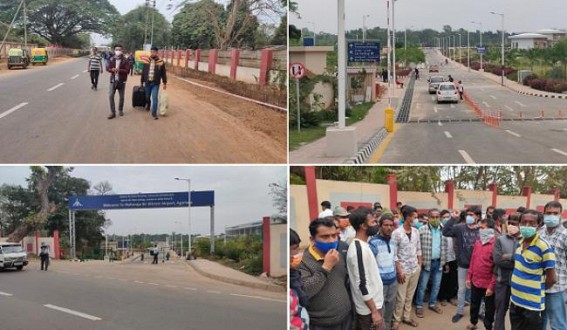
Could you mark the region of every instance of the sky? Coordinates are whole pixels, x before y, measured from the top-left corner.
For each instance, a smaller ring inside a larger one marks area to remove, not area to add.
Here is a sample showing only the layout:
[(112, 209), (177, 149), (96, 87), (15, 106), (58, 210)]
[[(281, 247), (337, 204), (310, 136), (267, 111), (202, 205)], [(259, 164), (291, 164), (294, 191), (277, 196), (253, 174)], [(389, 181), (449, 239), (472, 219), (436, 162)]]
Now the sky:
[[(481, 22), (483, 31), (492, 31), (501, 30), (502, 23), (501, 16), (490, 14), (491, 11), (505, 14), (505, 31), (510, 32), (531, 32), (541, 29), (548, 28), (567, 29), (567, 5), (565, 0), (530, 1), (524, 0), (472, 0), (468, 1), (458, 0), (398, 0), (395, 4), (395, 29), (399, 31), (406, 29), (419, 30), (430, 28), (440, 31), (444, 25), (450, 25), (454, 31), (462, 27), (466, 30), (477, 30), (480, 25), (471, 23), (471, 21)], [(337, 0), (297, 0), (300, 19), (294, 14), (290, 14), (289, 18), (290, 22), (300, 28), (307, 28), (311, 31), (320, 32), (337, 33)], [(347, 0), (345, 4), (345, 25), (347, 30), (363, 28), (363, 15), (370, 15), (366, 19), (366, 28), (378, 27), (387, 28), (386, 0)]]
[[(103, 181), (109, 181), (112, 185), (114, 194), (166, 192), (187, 192), (187, 183), (183, 181), (176, 181), (174, 177), (191, 178), (191, 191), (208, 190), (215, 190), (215, 234), (224, 233), (224, 227), (259, 221), (264, 217), (279, 213), (273, 206), (268, 184), (275, 182), (287, 182), (287, 168), (283, 166), (75, 166), (71, 176), (87, 179), (93, 185)], [(105, 215), (114, 223), (108, 228), (108, 233), (122, 235), (140, 233), (155, 234), (177, 232), (188, 233), (188, 208), (154, 209), (108, 210)], [(27, 186), (25, 179), (31, 174), (28, 166), (0, 166), (0, 185), (5, 184)], [(208, 235), (210, 226), (210, 207), (194, 207), (191, 214), (192, 234)]]

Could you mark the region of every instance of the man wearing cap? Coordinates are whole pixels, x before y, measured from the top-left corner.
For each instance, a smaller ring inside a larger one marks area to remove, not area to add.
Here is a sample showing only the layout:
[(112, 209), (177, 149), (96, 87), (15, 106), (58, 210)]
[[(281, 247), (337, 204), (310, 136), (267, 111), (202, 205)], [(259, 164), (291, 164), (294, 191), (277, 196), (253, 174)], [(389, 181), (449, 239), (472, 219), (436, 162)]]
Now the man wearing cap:
[(158, 96), (160, 84), (163, 80), (163, 89), (166, 90), (167, 83), (167, 79), (165, 62), (158, 57), (158, 48), (154, 46), (151, 49), (151, 55), (144, 64), (141, 76), (141, 85), (145, 84), (146, 98), (146, 110), (150, 111), (150, 104), (152, 117), (156, 120), (158, 119), (157, 112), (158, 100)]
[(356, 235), (356, 232), (352, 226), (349, 220), (349, 215), (350, 213), (346, 211), (343, 207), (337, 206), (333, 211), (333, 216), (339, 230), (339, 234), (340, 240), (347, 243), (347, 245), (351, 245), (350, 244)]
[(318, 218), (332, 217), (333, 216), (333, 212), (331, 209), (331, 203), (328, 201), (324, 201), (322, 202), (321, 203), (322, 210), (319, 214)]

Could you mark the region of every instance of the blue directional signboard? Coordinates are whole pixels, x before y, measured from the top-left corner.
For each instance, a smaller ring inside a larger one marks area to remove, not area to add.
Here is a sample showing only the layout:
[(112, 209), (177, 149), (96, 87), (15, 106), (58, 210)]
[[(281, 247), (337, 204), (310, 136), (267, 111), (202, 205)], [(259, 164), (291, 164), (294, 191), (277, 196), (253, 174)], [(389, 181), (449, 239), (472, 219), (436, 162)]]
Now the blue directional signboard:
[(486, 52), (486, 48), (484, 47), (479, 47), (478, 46), (477, 51), (479, 54), (484, 54)]
[(348, 42), (348, 62), (380, 62), (380, 42), (368, 42)]
[(313, 46), (315, 45), (315, 41), (313, 37), (304, 37), (303, 40), (303, 46)]
[[(68, 206), (70, 210), (90, 210), (113, 209), (129, 209), (152, 208), (163, 208), (184, 207), (188, 207), (188, 192), (163, 192), (159, 193), (147, 193), (133, 194), (111, 195), (102, 195), (98, 196), (92, 195), (68, 196)], [(191, 191), (191, 201), (192, 207), (210, 206), (214, 206), (214, 191)]]

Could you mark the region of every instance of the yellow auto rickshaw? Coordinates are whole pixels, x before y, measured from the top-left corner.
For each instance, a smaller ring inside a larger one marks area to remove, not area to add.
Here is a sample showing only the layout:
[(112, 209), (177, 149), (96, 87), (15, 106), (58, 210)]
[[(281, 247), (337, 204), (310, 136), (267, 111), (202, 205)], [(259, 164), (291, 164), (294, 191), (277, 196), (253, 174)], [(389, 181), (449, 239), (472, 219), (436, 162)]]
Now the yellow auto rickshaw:
[(19, 66), (23, 67), (25, 69), (29, 65), (30, 61), (29, 50), (26, 49), (14, 48), (9, 49), (7, 65), (8, 69), (12, 69), (12, 67)]
[(47, 50), (44, 48), (33, 48), (32, 51), (32, 55), (31, 62), (33, 66), (37, 63), (43, 63), (43, 65), (46, 65), (48, 61), (48, 57)]
[(143, 67), (144, 62), (147, 62), (151, 55), (151, 51), (136, 50), (138, 51), (135, 51), (135, 56), (134, 73), (137, 74), (141, 74)]

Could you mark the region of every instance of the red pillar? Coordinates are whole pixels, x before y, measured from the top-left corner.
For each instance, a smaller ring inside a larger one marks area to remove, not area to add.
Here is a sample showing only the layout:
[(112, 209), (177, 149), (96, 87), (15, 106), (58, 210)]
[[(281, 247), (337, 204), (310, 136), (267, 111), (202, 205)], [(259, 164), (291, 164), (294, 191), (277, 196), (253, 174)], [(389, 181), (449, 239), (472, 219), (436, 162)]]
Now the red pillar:
[(180, 64), (180, 63), (182, 52), (183, 51), (179, 50), (177, 52), (177, 65), (179, 68)]
[(445, 191), (448, 195), (448, 206), (447, 204), (448, 209), (453, 209), (454, 207), (454, 181), (452, 180), (447, 180), (445, 183)]
[(195, 52), (195, 58), (194, 69), (198, 71), (199, 69), (199, 63), (201, 59), (201, 50), (199, 49), (198, 48)]
[(395, 210), (397, 206), (397, 202), (398, 198), (397, 195), (398, 191), (397, 184), (397, 179), (395, 174), (388, 174), (386, 177), (387, 182), (389, 186), (390, 206), (390, 210)]
[(171, 51), (171, 64), (173, 65), (174, 63), (175, 53), (173, 49)]
[(54, 245), (53, 250), (54, 248), (55, 259), (58, 260), (60, 259), (60, 253), (59, 234), (59, 230), (55, 230), (53, 233), (54, 243)]
[(189, 50), (188, 48), (185, 53), (185, 68), (189, 68), (189, 63), (191, 52), (190, 48)]
[(39, 255), (39, 239), (40, 235), (39, 231), (35, 231), (35, 251), (36, 255)]
[(270, 243), (271, 245), (270, 236), (270, 217), (263, 217), (263, 272), (267, 274), (269, 277), (270, 267)]
[(268, 82), (268, 74), (270, 71), (271, 66), (272, 68), (272, 61), (274, 53), (271, 49), (262, 49), (262, 55), (260, 63), (260, 86), (265, 86)]
[(309, 210), (309, 220), (311, 221), (317, 218), (319, 211), (317, 191), (315, 171), (315, 166), (304, 166), (306, 185)]
[(526, 208), (528, 208), (529, 210), (531, 203), (531, 197), (532, 189), (533, 188), (525, 186), (527, 187), (523, 187), (522, 196), (526, 196), (527, 197), (526, 204)]
[(208, 66), (208, 72), (214, 74), (216, 73), (216, 67), (218, 59), (218, 50), (216, 49), (211, 49), (210, 51), (209, 49)]
[(233, 48), (230, 55), (230, 79), (235, 80), (236, 80), (236, 70), (240, 61), (240, 49)]
[(491, 205), (495, 207), (497, 207), (497, 200), (498, 192), (498, 188), (496, 183), (493, 183), (489, 184), (489, 190), (492, 191), (492, 201)]
[(558, 188), (554, 188), (553, 187), (552, 192), (554, 196), (554, 201), (555, 201), (559, 202), (560, 198), (560, 189)]

